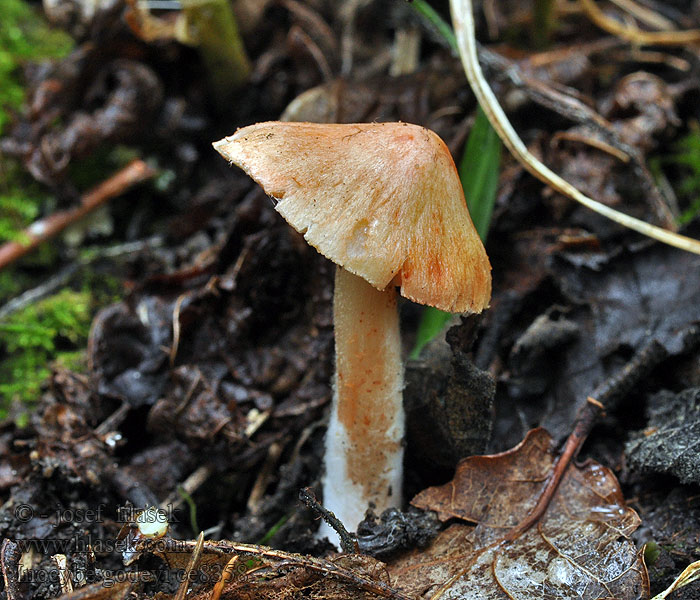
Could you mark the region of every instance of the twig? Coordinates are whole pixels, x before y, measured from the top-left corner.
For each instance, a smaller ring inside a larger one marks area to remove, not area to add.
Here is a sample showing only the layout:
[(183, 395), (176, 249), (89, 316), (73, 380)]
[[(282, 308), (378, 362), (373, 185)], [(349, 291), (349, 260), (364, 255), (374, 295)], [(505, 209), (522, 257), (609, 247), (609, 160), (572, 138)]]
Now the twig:
[(219, 600), (225, 586), (231, 579), (238, 562), (240, 561), (240, 557), (236, 555), (229, 560), (222, 572), (220, 578), (215, 585), (210, 596), (209, 600)]
[(20, 559), (22, 555), (18, 544), (7, 538), (4, 539), (0, 548), (0, 564), (4, 583), (4, 587), (8, 600), (16, 600), (17, 596), (17, 590), (19, 583), (19, 579), (18, 568)]
[(300, 490), (299, 495), (300, 500), (310, 508), (319, 514), (330, 527), (338, 534), (343, 552), (348, 554), (359, 553), (359, 546), (357, 541), (353, 535), (349, 533), (341, 521), (335, 515), (335, 514), (324, 507), (319, 503), (311, 489), (307, 487)]
[[(205, 483), (208, 478), (213, 474), (213, 468), (206, 464), (199, 467), (185, 479), (182, 483), (177, 486), (178, 490), (182, 490), (187, 494), (191, 495)], [(172, 492), (164, 501), (160, 503), (160, 508), (164, 510), (172, 510), (180, 507), (185, 501), (182, 495), (177, 492)]]
[(646, 7), (640, 5), (631, 0), (611, 0), (611, 2), (650, 27), (654, 27), (658, 29), (671, 30), (675, 29), (674, 23), (662, 15)]
[(273, 475), (279, 477), (276, 467), (283, 450), (284, 450), (284, 444), (276, 441), (269, 446), (267, 455), (253, 485), (247, 501), (247, 508), (250, 514), (254, 515), (260, 513), (261, 502)]
[[(645, 344), (620, 371), (598, 386), (579, 409), (574, 424), (573, 429), (566, 442), (563, 449), (554, 466), (548, 481), (535, 506), (525, 519), (507, 533), (506, 540), (511, 541), (516, 539), (539, 521), (546, 510), (571, 462), (577, 455), (594, 426), (599, 416), (606, 410), (613, 410), (632, 388), (652, 370), (667, 358), (668, 354), (664, 347), (653, 338)], [(700, 329), (694, 325), (688, 331), (687, 344), (696, 345), (700, 339)]]
[(71, 263), (56, 274), (38, 286), (28, 290), (16, 297), (10, 300), (0, 308), (0, 319), (7, 317), (16, 312), (48, 296), (58, 289), (66, 285), (78, 270), (78, 264)]
[(115, 431), (119, 427), (126, 417), (131, 407), (127, 401), (123, 401), (121, 405), (95, 428), (93, 432), (96, 436), (101, 437), (105, 436), (111, 432)]
[(149, 247), (158, 247), (163, 245), (163, 238), (159, 236), (155, 236), (146, 239), (123, 243), (103, 248), (88, 249), (89, 257), (82, 256), (62, 269), (55, 275), (33, 288), (29, 289), (10, 300), (0, 308), (0, 320), (52, 294), (58, 289), (67, 284), (79, 269), (96, 261), (103, 258), (112, 258), (128, 254), (133, 254)]
[(288, 38), (292, 44), (303, 47), (316, 64), (324, 82), (328, 82), (332, 81), (334, 77), (333, 72), (324, 53), (316, 42), (298, 25), (292, 25), (288, 34)]
[(204, 533), (200, 532), (196, 542), (196, 544), (184, 573), (183, 578), (175, 596), (173, 600), (185, 600), (191, 581), (191, 574), (199, 562), (201, 556), (204, 543)]
[(79, 206), (69, 210), (58, 212), (34, 223), (22, 234), (24, 241), (13, 241), (0, 246), (0, 271), (14, 261), (25, 255), (42, 243), (53, 238), (67, 227), (75, 223), (111, 199), (123, 193), (133, 186), (150, 178), (155, 174), (155, 170), (150, 167), (142, 160), (136, 159), (112, 176), (83, 195)]
[(73, 590), (73, 583), (71, 573), (69, 569), (66, 555), (58, 553), (52, 556), (52, 560), (56, 565), (58, 571), (59, 583), (62, 595), (72, 594)]
[(478, 61), (471, 0), (450, 0), (451, 11), (461, 59), (470, 85), (487, 117), (503, 142), (517, 160), (533, 175), (559, 192), (575, 200), (593, 211), (635, 231), (667, 244), (700, 255), (700, 241), (655, 226), (615, 210), (585, 195), (542, 163), (530, 153), (512, 126), (484, 77)]

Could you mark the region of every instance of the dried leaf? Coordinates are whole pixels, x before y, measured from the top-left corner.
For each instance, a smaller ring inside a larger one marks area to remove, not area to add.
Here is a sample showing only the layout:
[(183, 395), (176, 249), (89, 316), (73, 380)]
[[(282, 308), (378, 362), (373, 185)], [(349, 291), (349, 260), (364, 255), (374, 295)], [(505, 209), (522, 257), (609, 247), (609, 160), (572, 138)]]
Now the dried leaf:
[[(517, 344), (507, 364), (509, 394), (512, 398), (527, 399), (518, 406), (525, 416), (526, 422), (543, 426), (557, 439), (566, 437), (578, 406), (571, 398), (582, 400), (584, 391), (590, 392), (615, 373), (633, 349), (640, 348), (650, 338), (657, 340), (672, 357), (686, 352), (687, 325), (700, 319), (700, 274), (698, 257), (668, 248), (661, 244), (647, 244), (608, 257), (582, 248), (553, 254), (544, 270), (549, 273), (566, 300), (564, 311), (553, 305), (542, 313), (558, 324), (564, 319), (578, 328), (569, 327), (570, 335), (562, 336), (563, 331), (556, 332), (550, 322), (547, 346), (525, 343), (531, 332)], [(515, 444), (522, 436), (516, 424), (508, 434), (502, 427), (507, 419), (496, 424), (494, 439), (500, 444), (499, 450)], [(520, 268), (527, 254), (515, 257), (513, 268), (521, 271), (508, 276), (516, 285), (527, 285), (531, 280), (523, 279), (532, 267)], [(513, 253), (543, 252), (533, 241), (532, 246), (520, 244), (513, 247)], [(549, 293), (536, 278), (532, 285), (540, 285), (539, 293)], [(547, 242), (544, 234), (537, 232), (539, 245)], [(540, 328), (535, 319), (532, 323), (533, 330)], [(696, 236), (697, 226), (687, 231)], [(597, 267), (593, 261), (597, 256), (601, 260)], [(499, 260), (491, 257), (495, 265)]]
[(530, 432), (520, 445), (506, 453), (465, 459), (459, 465), (454, 479), (446, 485), (421, 492), (412, 502), (416, 506), (437, 511), (441, 519), (457, 518), (475, 523), (474, 527), (456, 524), (444, 531), (427, 551), (413, 554), (389, 567), (392, 580), (401, 581), (401, 592), (435, 598), (523, 599), (532, 598), (639, 598), (648, 595), (648, 579), (642, 557), (628, 537), (640, 524), (637, 514), (625, 505), (618, 483), (611, 471), (591, 461), (579, 466), (570, 467), (548, 509), (539, 523), (510, 543), (503, 538), (534, 507), (555, 458), (549, 434), (541, 428)]
[(661, 593), (655, 596), (652, 600), (662, 600), (676, 590), (696, 581), (700, 578), (700, 561), (696, 561), (689, 565), (678, 577), (669, 588), (668, 588)]

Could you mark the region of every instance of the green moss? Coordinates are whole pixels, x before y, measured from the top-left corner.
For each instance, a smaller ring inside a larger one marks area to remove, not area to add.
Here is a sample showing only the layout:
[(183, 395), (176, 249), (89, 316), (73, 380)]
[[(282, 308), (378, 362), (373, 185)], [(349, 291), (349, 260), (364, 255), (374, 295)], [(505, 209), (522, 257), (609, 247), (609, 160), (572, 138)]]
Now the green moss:
[(55, 369), (62, 369), (80, 373), (86, 371), (87, 365), (86, 354), (83, 348), (81, 350), (61, 352), (57, 353), (56, 358), (52, 361), (51, 366)]
[(655, 541), (651, 541), (644, 545), (644, 557), (646, 565), (650, 566), (654, 565), (660, 554), (660, 549), (658, 545)]
[(88, 292), (62, 291), (11, 315), (0, 321), (0, 350), (5, 356), (0, 362), (0, 416), (5, 417), (12, 402), (30, 405), (38, 399), (42, 383), (50, 374), (52, 360), (73, 369), (80, 364), (82, 352), (78, 351), (85, 345), (89, 331), (92, 303)]
[(700, 128), (697, 123), (691, 123), (691, 132), (677, 141), (674, 145), (671, 153), (661, 156), (652, 157), (648, 163), (652, 172), (656, 177), (665, 176), (671, 182), (681, 204), (684, 208), (678, 219), (678, 225), (685, 225), (694, 219), (700, 212)]
[(83, 290), (91, 295), (93, 306), (96, 308), (119, 302), (122, 298), (124, 290), (123, 281), (117, 277), (107, 272), (94, 270), (88, 266), (81, 272), (81, 279)]
[(20, 291), (21, 285), (14, 273), (10, 270), (0, 271), (0, 303), (3, 302)]
[(24, 92), (19, 71), (21, 64), (26, 61), (65, 56), (73, 46), (73, 40), (63, 32), (49, 27), (41, 14), (23, 0), (0, 0), (0, 91), (0, 134), (9, 120), (11, 111), (19, 108), (24, 100)]
[(0, 157), (0, 244), (9, 241), (21, 241), (23, 236), (23, 230), (38, 217), (42, 204), (48, 199), (28, 174), (21, 169), (17, 161)]
[(697, 130), (680, 139), (676, 146), (677, 150), (676, 154), (670, 157), (670, 160), (685, 168), (687, 174), (680, 181), (678, 187), (679, 196), (680, 195), (688, 200), (688, 206), (679, 219), (680, 225), (690, 222), (700, 211), (700, 131)]

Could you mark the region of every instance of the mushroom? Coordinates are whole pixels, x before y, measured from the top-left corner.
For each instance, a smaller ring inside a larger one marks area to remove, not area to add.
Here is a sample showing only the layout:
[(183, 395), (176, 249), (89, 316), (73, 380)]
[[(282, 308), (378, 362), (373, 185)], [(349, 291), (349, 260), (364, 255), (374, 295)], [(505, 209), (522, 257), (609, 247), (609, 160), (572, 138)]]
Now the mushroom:
[(406, 298), (450, 312), (480, 313), (489, 303), (491, 288), (490, 263), (469, 216), (460, 181), (448, 148), (434, 132), (416, 125), (401, 123), (324, 124), (289, 122), (265, 122), (239, 129), (235, 134), (213, 144), (216, 150), (251, 176), (275, 202), (275, 209), (319, 252), (336, 263), (334, 310), (336, 372), (330, 421), (326, 439), (324, 503), (349, 529), (356, 529), (371, 501), (379, 511), (401, 503), (404, 420), (402, 401), (403, 375), (396, 289)]

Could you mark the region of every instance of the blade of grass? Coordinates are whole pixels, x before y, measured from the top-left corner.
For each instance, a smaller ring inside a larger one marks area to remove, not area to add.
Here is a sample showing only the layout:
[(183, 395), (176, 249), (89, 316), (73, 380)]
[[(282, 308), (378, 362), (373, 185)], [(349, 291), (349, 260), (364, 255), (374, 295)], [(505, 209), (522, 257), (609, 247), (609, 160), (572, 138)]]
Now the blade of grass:
[(456, 37), (450, 25), (424, 0), (412, 0), (411, 5), (417, 13), (424, 17), (427, 21), (445, 40), (452, 50), (457, 54), (458, 48)]
[(485, 113), (479, 107), (475, 121), (467, 141), (466, 148), (459, 166), (459, 173), (471, 217), (475, 227), (482, 241), (486, 241), (496, 196), (499, 174), (501, 149), (502, 145), (500, 139), (495, 131), (491, 126)]
[[(476, 118), (468, 139), (458, 170), (473, 223), (482, 241), (486, 240), (494, 205), (498, 182), (501, 148), (500, 138), (490, 124), (484, 112), (478, 109)], [(410, 355), (411, 360), (417, 358), (425, 345), (442, 332), (452, 315), (431, 307), (425, 307), (418, 328), (415, 345)]]
[(688, 566), (669, 587), (661, 593), (655, 596), (652, 600), (663, 600), (674, 591), (682, 587), (700, 579), (700, 561), (696, 561)]
[(415, 344), (409, 356), (410, 359), (415, 359), (419, 357), (423, 348), (443, 330), (452, 315), (448, 313), (429, 306), (424, 308), (421, 317), (416, 336)]
[(193, 532), (201, 531), (199, 528), (197, 521), (197, 509), (196, 504), (191, 496), (183, 486), (179, 485), (177, 488), (177, 492), (184, 501), (188, 505), (189, 513), (190, 525)]
[(291, 515), (284, 515), (271, 527), (257, 543), (260, 545), (267, 545), (269, 542), (280, 529), (289, 519)]

